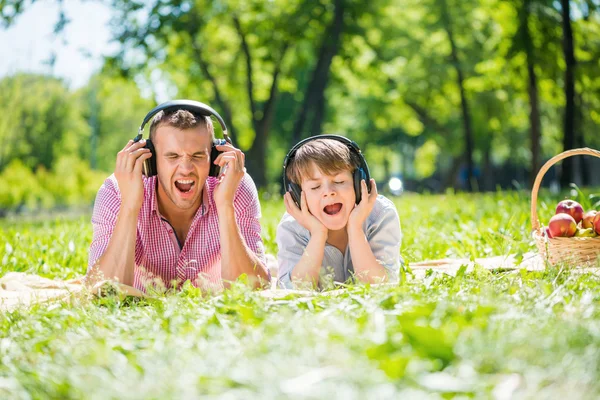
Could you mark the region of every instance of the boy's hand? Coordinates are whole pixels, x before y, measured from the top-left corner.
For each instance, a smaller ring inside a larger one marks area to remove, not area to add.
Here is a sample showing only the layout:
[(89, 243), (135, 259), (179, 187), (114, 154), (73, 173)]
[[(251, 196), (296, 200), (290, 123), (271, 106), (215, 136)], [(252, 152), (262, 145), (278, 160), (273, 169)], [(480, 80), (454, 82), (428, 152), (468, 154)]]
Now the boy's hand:
[(240, 150), (228, 143), (224, 145), (217, 145), (216, 148), (223, 152), (214, 160), (214, 164), (221, 166), (221, 173), (219, 178), (219, 182), (216, 186), (214, 192), (214, 198), (217, 208), (229, 206), (233, 206), (234, 196), (239, 184), (245, 173), (245, 154)]
[(287, 212), (303, 227), (310, 232), (311, 236), (323, 235), (326, 240), (328, 233), (328, 229), (314, 216), (310, 212), (307, 205), (305, 192), (301, 191), (301, 208), (298, 207), (292, 198), (290, 192), (287, 192), (284, 196), (284, 202)]
[(350, 214), (348, 223), (348, 227), (362, 229), (362, 226), (371, 212), (378, 196), (377, 188), (374, 179), (370, 179), (371, 193), (368, 193), (367, 186), (364, 179), (361, 182), (361, 201), (353, 210)]
[(143, 202), (144, 190), (142, 176), (142, 168), (143, 162), (152, 156), (150, 150), (144, 148), (145, 140), (137, 142), (130, 140), (122, 150), (117, 155), (116, 164), (114, 174), (117, 180), (122, 201), (122, 206), (126, 206), (128, 210), (138, 212), (141, 207)]

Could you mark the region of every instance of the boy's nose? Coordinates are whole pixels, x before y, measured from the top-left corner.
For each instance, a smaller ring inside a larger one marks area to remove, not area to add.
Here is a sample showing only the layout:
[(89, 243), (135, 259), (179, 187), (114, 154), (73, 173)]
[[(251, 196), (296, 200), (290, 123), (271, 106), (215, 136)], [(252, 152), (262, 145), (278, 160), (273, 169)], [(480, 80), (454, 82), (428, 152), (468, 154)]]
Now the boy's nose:
[(331, 185), (325, 186), (324, 197), (327, 197), (332, 196), (336, 194), (336, 191), (335, 191), (333, 186)]

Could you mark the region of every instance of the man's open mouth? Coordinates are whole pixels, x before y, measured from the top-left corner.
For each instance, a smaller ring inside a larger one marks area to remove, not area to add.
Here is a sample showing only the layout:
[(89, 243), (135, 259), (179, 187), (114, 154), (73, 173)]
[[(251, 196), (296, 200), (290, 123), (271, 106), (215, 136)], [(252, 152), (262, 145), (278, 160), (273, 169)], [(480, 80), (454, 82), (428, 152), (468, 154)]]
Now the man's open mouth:
[(191, 180), (180, 179), (175, 181), (175, 186), (179, 191), (183, 193), (187, 193), (190, 192), (195, 185), (195, 181)]
[(341, 211), (342, 207), (342, 203), (336, 203), (329, 205), (325, 206), (323, 210), (326, 214), (331, 215), (335, 215), (339, 213)]

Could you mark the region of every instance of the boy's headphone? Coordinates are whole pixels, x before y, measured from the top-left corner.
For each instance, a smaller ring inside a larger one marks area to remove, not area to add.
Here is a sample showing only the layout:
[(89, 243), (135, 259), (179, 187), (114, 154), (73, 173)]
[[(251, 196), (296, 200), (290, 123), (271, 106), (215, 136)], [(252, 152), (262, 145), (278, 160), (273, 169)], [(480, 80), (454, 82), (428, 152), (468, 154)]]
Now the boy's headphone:
[(303, 140), (298, 143), (289, 151), (284, 160), (283, 169), (283, 181), (284, 189), (290, 192), (293, 199), (298, 206), (301, 207), (301, 189), (300, 185), (290, 181), (287, 176), (286, 170), (290, 162), (295, 156), (298, 149), (308, 142), (319, 139), (331, 139), (339, 141), (349, 147), (350, 151), (358, 155), (360, 160), (360, 164), (353, 172), (353, 181), (356, 198), (356, 204), (359, 204), (361, 200), (361, 180), (365, 180), (369, 193), (371, 192), (370, 177), (370, 172), (366, 161), (357, 143), (343, 136), (337, 135), (317, 135)]
[[(137, 142), (142, 139), (143, 129), (150, 119), (160, 111), (186, 110), (199, 115), (206, 117), (214, 116), (219, 122), (222, 128), (224, 139), (214, 139), (211, 147), (209, 176), (215, 177), (219, 175), (220, 169), (218, 165), (212, 164), (221, 152), (216, 149), (216, 145), (223, 145), (227, 143), (233, 144), (228, 134), (226, 124), (220, 115), (211, 107), (201, 102), (189, 100), (173, 100), (161, 104), (152, 109), (145, 117), (138, 131), (138, 135), (132, 141)], [(152, 155), (149, 159), (145, 160), (143, 167), (143, 174), (149, 177), (157, 174), (155, 149), (150, 139), (147, 139), (144, 147), (150, 150)]]

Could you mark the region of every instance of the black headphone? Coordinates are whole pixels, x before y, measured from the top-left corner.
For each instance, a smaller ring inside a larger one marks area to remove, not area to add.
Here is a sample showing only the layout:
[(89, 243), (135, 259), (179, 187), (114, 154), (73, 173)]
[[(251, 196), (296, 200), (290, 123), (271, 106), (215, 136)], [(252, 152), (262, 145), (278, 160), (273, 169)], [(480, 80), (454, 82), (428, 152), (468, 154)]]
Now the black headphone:
[(289, 163), (295, 156), (298, 149), (308, 142), (319, 139), (331, 139), (336, 140), (348, 146), (350, 150), (359, 156), (360, 164), (353, 172), (353, 181), (356, 198), (356, 204), (359, 204), (361, 200), (361, 180), (365, 180), (369, 193), (371, 192), (370, 177), (370, 172), (366, 161), (357, 143), (341, 135), (317, 135), (303, 140), (298, 143), (289, 151), (284, 160), (283, 169), (283, 181), (284, 189), (290, 192), (293, 199), (298, 206), (301, 207), (301, 186), (289, 180), (286, 173), (286, 169)]
[[(189, 100), (174, 100), (160, 104), (147, 113), (138, 131), (138, 135), (133, 140), (135, 143), (141, 140), (144, 127), (152, 117), (161, 111), (167, 112), (177, 110), (186, 110), (196, 114), (206, 117), (214, 116), (219, 122), (222, 128), (224, 139), (214, 139), (211, 147), (209, 176), (215, 177), (219, 175), (220, 167), (213, 162), (221, 152), (216, 149), (216, 145), (223, 145), (227, 143), (233, 144), (228, 134), (226, 124), (220, 115), (211, 107), (201, 102)], [(152, 156), (144, 162), (143, 169), (143, 174), (149, 177), (157, 174), (155, 149), (150, 139), (147, 139), (144, 148), (151, 150)]]

